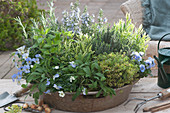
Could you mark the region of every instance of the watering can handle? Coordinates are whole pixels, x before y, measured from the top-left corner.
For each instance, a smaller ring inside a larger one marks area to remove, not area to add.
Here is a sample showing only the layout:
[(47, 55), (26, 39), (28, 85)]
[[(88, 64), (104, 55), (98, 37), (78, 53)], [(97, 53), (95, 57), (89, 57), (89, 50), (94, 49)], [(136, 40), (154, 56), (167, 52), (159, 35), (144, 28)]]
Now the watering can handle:
[(159, 41), (158, 44), (157, 48), (159, 51), (159, 47), (160, 43), (165, 36), (170, 35), (170, 33), (166, 33), (168, 34), (163, 35)]
[[(168, 76), (165, 71), (163, 67), (163, 64), (170, 59), (164, 59), (161, 63), (160, 61), (154, 54), (154, 57), (156, 60), (158, 64), (158, 69), (160, 69), (160, 72), (163, 78), (164, 75), (167, 79)], [(165, 79), (164, 80), (165, 82)]]

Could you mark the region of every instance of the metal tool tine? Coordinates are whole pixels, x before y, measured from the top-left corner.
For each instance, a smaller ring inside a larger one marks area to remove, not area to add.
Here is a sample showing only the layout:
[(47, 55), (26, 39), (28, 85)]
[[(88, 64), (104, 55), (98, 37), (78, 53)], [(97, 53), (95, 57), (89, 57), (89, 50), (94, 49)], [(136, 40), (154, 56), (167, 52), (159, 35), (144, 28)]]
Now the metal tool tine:
[(136, 105), (136, 107), (134, 109), (135, 113), (137, 113), (141, 106), (145, 104), (147, 102), (145, 101), (143, 102), (142, 102)]
[(157, 95), (157, 96), (147, 99), (142, 99), (140, 100), (144, 100), (144, 101), (136, 105), (136, 107), (134, 109), (135, 113), (137, 113), (137, 112), (140, 108), (141, 106), (150, 101), (160, 97), (160, 95)]
[(130, 101), (135, 100), (141, 100), (145, 101), (147, 99), (135, 98), (136, 97), (129, 99), (124, 105), (124, 106), (128, 104)]

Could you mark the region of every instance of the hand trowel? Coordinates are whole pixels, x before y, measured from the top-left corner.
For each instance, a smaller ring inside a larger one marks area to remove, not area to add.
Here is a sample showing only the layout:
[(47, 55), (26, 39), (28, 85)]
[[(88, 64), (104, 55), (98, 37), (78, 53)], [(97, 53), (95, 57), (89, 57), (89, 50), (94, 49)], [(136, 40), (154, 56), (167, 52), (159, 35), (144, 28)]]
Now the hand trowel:
[(26, 87), (28, 88), (23, 88), (19, 90), (12, 95), (11, 95), (7, 92), (2, 93), (0, 96), (0, 108), (4, 106), (14, 102), (20, 99), (17, 97), (21, 97), (22, 95), (23, 94), (29, 90), (32, 86), (32, 84), (30, 84)]

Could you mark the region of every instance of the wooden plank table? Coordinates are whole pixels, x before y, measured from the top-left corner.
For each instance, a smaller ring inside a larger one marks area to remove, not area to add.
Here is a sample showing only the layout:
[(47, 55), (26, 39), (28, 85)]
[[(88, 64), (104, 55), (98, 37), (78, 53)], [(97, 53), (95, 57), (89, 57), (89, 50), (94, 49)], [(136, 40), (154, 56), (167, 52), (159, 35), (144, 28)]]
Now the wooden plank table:
[[(157, 84), (157, 78), (142, 78), (144, 79), (140, 79), (140, 81), (136, 83), (133, 87), (131, 92), (129, 96), (129, 98), (137, 97), (140, 98), (150, 98), (157, 95), (158, 92), (162, 90), (162, 88), (158, 87)], [(129, 102), (125, 107), (123, 104), (122, 104), (114, 108), (103, 111), (97, 112), (95, 113), (133, 113), (133, 110), (137, 103), (142, 102), (138, 100), (137, 100)], [(12, 80), (10, 79), (0, 79), (0, 94), (1, 94), (6, 91), (10, 93), (11, 94), (16, 91), (20, 89), (21, 88), (16, 82), (12, 82)], [(143, 113), (143, 108), (147, 106), (148, 107), (152, 105), (158, 104), (164, 102), (168, 102), (170, 101), (170, 97), (169, 99), (163, 100), (161, 100), (157, 99), (149, 102), (141, 107), (141, 109), (137, 112), (139, 113)], [(168, 109), (157, 112), (158, 113), (170, 113), (170, 108)], [(29, 103), (33, 103), (33, 99), (30, 97), (28, 97), (25, 101)], [(52, 113), (66, 113), (68, 112), (57, 110), (53, 110)], [(3, 108), (1, 108), (0, 111), (0, 113), (2, 113), (4, 112)], [(20, 100), (23, 101), (24, 101), (24, 97), (21, 97)], [(23, 110), (23, 113), (27, 113), (29, 112), (24, 112)], [(147, 112), (145, 113), (150, 113), (148, 112)], [(23, 80), (22, 82), (24, 82)]]

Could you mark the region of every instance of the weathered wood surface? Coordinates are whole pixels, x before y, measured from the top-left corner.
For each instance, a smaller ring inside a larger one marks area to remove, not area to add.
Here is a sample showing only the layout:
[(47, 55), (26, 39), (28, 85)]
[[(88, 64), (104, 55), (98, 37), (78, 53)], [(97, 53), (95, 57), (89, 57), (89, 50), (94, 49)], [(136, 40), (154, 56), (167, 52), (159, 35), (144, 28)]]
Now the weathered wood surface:
[(12, 67), (9, 72), (5, 75), (3, 79), (11, 79), (12, 75), (18, 73), (18, 71), (16, 67), (12, 66)]
[(8, 51), (6, 52), (2, 52), (0, 55), (0, 79), (1, 79), (5, 78), (8, 73), (12, 70), (14, 66), (12, 64), (12, 57), (11, 59), (10, 55), (12, 52), (13, 51)]
[[(146, 98), (144, 99), (150, 98), (157, 95), (157, 93), (161, 91), (163, 89), (157, 86), (157, 78), (144, 78), (142, 79), (134, 85), (132, 90), (129, 96), (129, 98), (137, 97), (138, 98)], [(125, 106), (122, 104), (114, 108), (103, 111), (97, 112), (94, 113), (133, 113), (133, 110), (136, 105), (137, 104), (141, 102), (142, 101), (136, 100), (130, 102)], [(21, 88), (16, 82), (12, 82), (12, 80), (10, 79), (0, 79), (0, 94), (1, 94), (6, 91), (10, 93), (11, 94), (20, 89)], [(170, 97), (169, 99), (163, 100), (156, 99), (156, 100), (151, 101), (146, 104), (142, 106), (138, 113), (143, 113), (143, 111), (142, 111), (144, 107), (154, 105), (159, 104), (163, 102), (170, 102)], [(170, 113), (170, 108), (168, 109), (157, 112), (158, 113)], [(34, 100), (30, 97), (28, 97), (25, 101), (29, 103), (32, 103), (33, 101)], [(52, 113), (66, 113), (68, 112), (57, 110), (53, 110)], [(0, 113), (2, 113), (4, 112), (2, 108), (0, 109)], [(24, 97), (21, 97), (20, 100), (23, 101), (24, 101)], [(25, 113), (29, 113), (27, 112), (22, 112)], [(149, 113), (151, 112), (147, 112), (145, 113)], [(24, 82), (23, 80), (22, 82)]]

